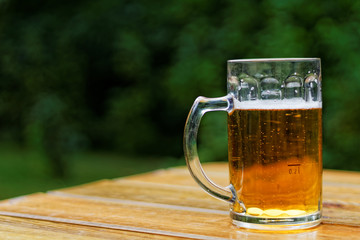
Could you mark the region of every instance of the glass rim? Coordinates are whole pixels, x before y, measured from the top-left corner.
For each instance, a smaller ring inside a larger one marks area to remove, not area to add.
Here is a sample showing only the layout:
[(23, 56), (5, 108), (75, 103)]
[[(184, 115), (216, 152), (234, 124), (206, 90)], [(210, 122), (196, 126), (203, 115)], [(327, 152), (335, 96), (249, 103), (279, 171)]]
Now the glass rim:
[(271, 62), (299, 62), (316, 61), (320, 61), (320, 58), (256, 58), (252, 59), (233, 59), (226, 61), (229, 63), (247, 63), (264, 62), (262, 63)]

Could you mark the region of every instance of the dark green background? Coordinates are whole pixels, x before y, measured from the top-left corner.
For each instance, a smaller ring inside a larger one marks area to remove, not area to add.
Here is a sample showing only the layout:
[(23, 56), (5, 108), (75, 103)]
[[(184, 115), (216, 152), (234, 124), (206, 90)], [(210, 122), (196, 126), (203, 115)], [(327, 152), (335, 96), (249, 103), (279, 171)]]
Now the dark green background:
[[(101, 178), (121, 176), (168, 166), (183, 164), (182, 137), (185, 120), (193, 101), (197, 96), (218, 97), (226, 94), (226, 60), (240, 58), (301, 57), (318, 57), (322, 59), (324, 113), (324, 168), (360, 170), (359, 152), (360, 78), (360, 2), (347, 0), (337, 1), (307, 0), (231, 0), (134, 1), (116, 0), (40, 1), (1, 0), (0, 5), (0, 190), (0, 198), (56, 187), (66, 186)], [(204, 118), (200, 133), (200, 156), (203, 161), (227, 161), (227, 151), (226, 114), (214, 113)]]

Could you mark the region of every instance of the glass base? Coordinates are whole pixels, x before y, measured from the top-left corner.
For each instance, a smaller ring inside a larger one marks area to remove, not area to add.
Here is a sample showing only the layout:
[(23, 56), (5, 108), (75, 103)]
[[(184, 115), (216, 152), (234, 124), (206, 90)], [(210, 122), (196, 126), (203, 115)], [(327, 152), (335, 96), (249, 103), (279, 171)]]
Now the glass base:
[(252, 216), (237, 213), (233, 211), (230, 211), (230, 215), (232, 220), (232, 223), (236, 226), (241, 228), (272, 231), (286, 230), (284, 231), (303, 229), (311, 228), (316, 226), (321, 223), (321, 212), (317, 212), (313, 214), (304, 216), (292, 217), (278, 217), (268, 218)]

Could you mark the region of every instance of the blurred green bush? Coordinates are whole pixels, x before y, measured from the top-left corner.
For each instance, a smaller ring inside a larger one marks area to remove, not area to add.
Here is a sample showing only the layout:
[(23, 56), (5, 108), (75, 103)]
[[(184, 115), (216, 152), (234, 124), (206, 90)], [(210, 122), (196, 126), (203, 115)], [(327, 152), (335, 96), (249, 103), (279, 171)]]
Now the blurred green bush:
[[(127, 155), (161, 155), (182, 156), (182, 135), (184, 123), (191, 104), (198, 94), (214, 98), (226, 94), (226, 60), (237, 58), (290, 57), (320, 57), (322, 61), (324, 102), (324, 166), (329, 168), (350, 169), (360, 170), (359, 150), (360, 80), (360, 25), (360, 1), (281, 0), (224, 0), (144, 1), (109, 0), (49, 1), (34, 0), (30, 1), (6, 0), (0, 3), (0, 141), (15, 143), (44, 151), (51, 160), (55, 175), (65, 176), (67, 155), (81, 149), (107, 150)], [(201, 126), (200, 153), (207, 161), (226, 160), (226, 115), (210, 114)]]

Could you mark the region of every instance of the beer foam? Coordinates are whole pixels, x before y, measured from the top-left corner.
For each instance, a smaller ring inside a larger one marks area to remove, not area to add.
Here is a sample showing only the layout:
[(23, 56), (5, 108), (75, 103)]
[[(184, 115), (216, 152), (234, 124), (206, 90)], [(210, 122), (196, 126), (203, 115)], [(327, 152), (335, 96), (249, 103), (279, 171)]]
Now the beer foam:
[(310, 101), (308, 102), (301, 98), (296, 98), (298, 99), (294, 99), (272, 100), (260, 100), (246, 101), (240, 102), (239, 100), (235, 99), (234, 100), (234, 108), (237, 109), (258, 109), (271, 110), (292, 109), (317, 109), (322, 108), (322, 102), (316, 101)]

